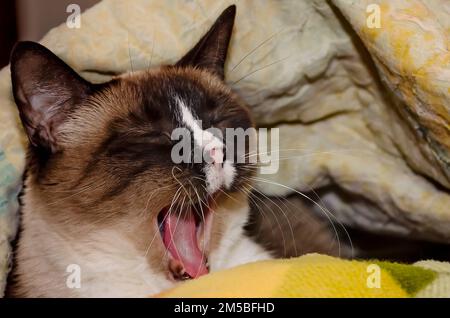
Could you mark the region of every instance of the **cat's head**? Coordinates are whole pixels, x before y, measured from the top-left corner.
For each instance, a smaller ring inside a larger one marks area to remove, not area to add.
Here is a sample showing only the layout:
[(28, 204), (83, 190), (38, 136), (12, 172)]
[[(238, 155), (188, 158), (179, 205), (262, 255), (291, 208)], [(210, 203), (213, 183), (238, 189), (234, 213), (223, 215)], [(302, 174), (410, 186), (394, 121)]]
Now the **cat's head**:
[[(241, 191), (252, 169), (248, 164), (236, 162), (226, 154), (226, 140), (204, 130), (214, 127), (225, 133), (225, 128), (250, 128), (252, 123), (248, 110), (224, 83), (224, 65), (235, 16), (235, 6), (225, 10), (201, 40), (176, 64), (125, 74), (103, 84), (92, 84), (83, 79), (72, 69), (47, 49), (37, 43), (23, 42), (18, 44), (12, 54), (11, 69), (14, 96), (23, 125), (30, 141), (29, 167), (25, 196), (30, 196), (24, 204), (35, 204), (48, 217), (74, 231), (86, 224), (91, 224), (93, 230), (102, 226), (121, 226), (143, 246), (148, 247), (153, 237), (158, 236), (148, 255), (170, 255), (176, 266), (184, 265), (180, 272), (195, 277), (207, 271), (205, 252), (199, 245), (205, 238), (214, 205), (220, 204), (220, 196)], [(192, 137), (192, 151), (199, 148), (210, 160), (176, 163), (173, 159), (173, 148), (179, 141), (171, 139), (173, 131), (178, 128), (185, 128)]]

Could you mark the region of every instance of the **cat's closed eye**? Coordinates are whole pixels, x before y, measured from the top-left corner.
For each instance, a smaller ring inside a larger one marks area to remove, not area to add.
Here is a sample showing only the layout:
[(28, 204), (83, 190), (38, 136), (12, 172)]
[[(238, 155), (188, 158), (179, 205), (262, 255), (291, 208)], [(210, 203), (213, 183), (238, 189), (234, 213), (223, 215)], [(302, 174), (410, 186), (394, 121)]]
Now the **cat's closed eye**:
[(152, 152), (148, 152), (148, 149), (158, 149), (165, 148), (170, 149), (173, 144), (171, 137), (168, 133), (157, 131), (151, 131), (141, 134), (126, 133), (124, 134), (114, 134), (113, 138), (112, 138), (105, 143), (108, 155), (113, 157), (132, 156), (138, 154), (145, 153), (151, 156)]
[(142, 132), (141, 130), (135, 131), (131, 128), (128, 132), (122, 133), (117, 133), (117, 138), (119, 142), (123, 140), (123, 143), (138, 143), (143, 145), (148, 144), (152, 144), (171, 145), (172, 141), (170, 133), (162, 131), (156, 130), (150, 130), (146, 132)]
[(165, 145), (172, 145), (173, 142), (169, 133), (165, 132), (156, 131), (152, 131), (145, 135), (145, 139), (148, 140), (149, 143)]

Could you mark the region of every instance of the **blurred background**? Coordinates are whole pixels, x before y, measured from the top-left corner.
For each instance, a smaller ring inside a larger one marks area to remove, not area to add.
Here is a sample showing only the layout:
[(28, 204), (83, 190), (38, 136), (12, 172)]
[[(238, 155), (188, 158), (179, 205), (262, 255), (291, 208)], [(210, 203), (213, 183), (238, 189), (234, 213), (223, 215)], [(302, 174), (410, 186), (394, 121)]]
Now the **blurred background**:
[(11, 49), (16, 41), (25, 40), (38, 41), (52, 28), (67, 20), (67, 17), (72, 13), (67, 13), (66, 9), (69, 4), (78, 4), (83, 12), (101, 0), (6, 0), (0, 1), (0, 69), (8, 64)]

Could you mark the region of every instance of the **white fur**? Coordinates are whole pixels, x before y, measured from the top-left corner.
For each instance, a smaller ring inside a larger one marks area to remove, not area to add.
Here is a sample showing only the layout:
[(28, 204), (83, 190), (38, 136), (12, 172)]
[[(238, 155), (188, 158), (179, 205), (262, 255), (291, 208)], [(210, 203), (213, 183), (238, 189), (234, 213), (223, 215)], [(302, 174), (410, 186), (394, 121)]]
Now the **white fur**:
[(210, 253), (209, 257), (210, 269), (212, 272), (229, 268), (248, 263), (272, 258), (270, 254), (259, 245), (257, 244), (244, 234), (243, 226), (247, 223), (249, 210), (248, 204), (246, 203), (241, 205), (237, 210), (235, 205), (232, 212), (225, 207), (223, 207), (214, 213), (227, 213), (229, 216), (226, 221), (221, 226), (224, 234), (218, 247)]
[[(135, 248), (133, 244), (118, 232), (111, 229), (98, 230), (80, 240), (69, 240), (76, 243), (68, 244), (68, 240), (64, 236), (55, 232), (55, 228), (39, 218), (36, 214), (27, 213), (23, 216), (33, 222), (34, 226), (23, 232), (21, 243), (22, 252), (26, 248), (29, 261), (22, 270), (28, 286), (33, 290), (40, 291), (38, 296), (51, 297), (147, 297), (163, 291), (173, 286), (175, 282), (169, 280), (165, 274), (155, 272), (149, 265), (144, 255)], [(249, 208), (246, 202), (237, 203), (231, 200), (231, 204), (221, 206), (214, 212), (222, 217), (221, 221), (213, 224), (222, 234), (221, 239), (216, 249), (210, 252), (209, 258), (210, 270), (215, 271), (222, 270), (246, 263), (264, 259), (270, 259), (270, 255), (259, 246), (244, 235), (243, 227), (247, 220)], [(71, 264), (77, 264), (81, 269), (81, 284), (80, 288), (69, 289), (66, 284), (68, 274), (65, 269)]]
[(201, 148), (203, 153), (209, 153), (214, 149), (216, 154), (212, 157), (214, 162), (205, 164), (204, 172), (206, 177), (207, 191), (211, 194), (217, 191), (223, 186), (228, 189), (233, 182), (236, 171), (232, 162), (228, 160), (223, 161), (223, 153), (225, 146), (221, 140), (208, 131), (201, 128), (191, 111), (186, 105), (184, 101), (181, 98), (177, 97), (175, 99), (178, 106), (182, 121), (186, 126), (192, 130), (195, 143)]
[[(158, 274), (150, 268), (143, 254), (138, 252), (131, 242), (116, 231), (108, 230), (98, 230), (82, 239), (68, 240), (65, 235), (59, 234), (55, 231), (57, 227), (50, 225), (33, 212), (25, 211), (26, 224), (34, 224), (24, 232), (20, 242), (19, 253), (23, 253), (28, 259), (21, 264), (21, 275), (26, 282), (27, 289), (33, 291), (32, 296), (55, 297), (142, 297), (150, 295), (172, 286), (173, 282)], [(66, 270), (71, 263), (79, 266), (81, 281), (80, 288), (69, 288), (66, 283), (70, 273)]]

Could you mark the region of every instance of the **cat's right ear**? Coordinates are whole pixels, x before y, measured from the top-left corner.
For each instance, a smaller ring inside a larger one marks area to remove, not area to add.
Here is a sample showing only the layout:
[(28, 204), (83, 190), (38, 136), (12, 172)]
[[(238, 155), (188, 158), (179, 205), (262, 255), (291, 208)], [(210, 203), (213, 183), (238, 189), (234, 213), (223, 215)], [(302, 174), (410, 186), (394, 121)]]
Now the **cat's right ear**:
[(71, 108), (88, 96), (91, 90), (91, 84), (80, 77), (76, 72), (49, 50), (40, 44), (26, 41), (17, 43), (12, 52), (11, 59), (11, 69), (12, 85), (14, 98), (19, 110), (20, 117), (31, 144), (36, 147), (42, 147), (52, 152), (58, 151), (58, 135), (60, 126), (65, 120)]
[(236, 13), (236, 5), (231, 5), (222, 12), (209, 30), (190, 51), (179, 60), (176, 64), (178, 66), (184, 66), (188, 65), (208, 70), (222, 79), (224, 79), (224, 68), (227, 52), (231, 37)]

